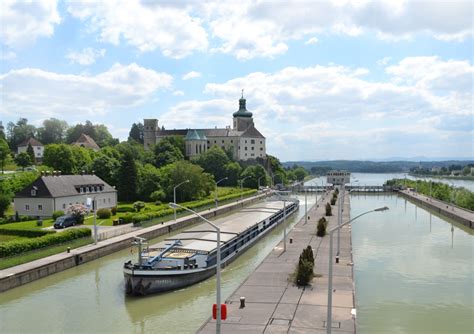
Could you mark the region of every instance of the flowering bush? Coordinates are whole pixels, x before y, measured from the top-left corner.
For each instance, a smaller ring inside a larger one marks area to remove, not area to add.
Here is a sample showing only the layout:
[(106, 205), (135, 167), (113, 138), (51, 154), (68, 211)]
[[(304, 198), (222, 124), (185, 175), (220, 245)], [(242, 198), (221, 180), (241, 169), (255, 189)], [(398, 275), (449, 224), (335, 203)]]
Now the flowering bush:
[(83, 223), (84, 219), (84, 217), (89, 211), (86, 206), (85, 206), (81, 204), (74, 204), (70, 206), (69, 206), (67, 210), (67, 213), (74, 216), (76, 219), (77, 223)]

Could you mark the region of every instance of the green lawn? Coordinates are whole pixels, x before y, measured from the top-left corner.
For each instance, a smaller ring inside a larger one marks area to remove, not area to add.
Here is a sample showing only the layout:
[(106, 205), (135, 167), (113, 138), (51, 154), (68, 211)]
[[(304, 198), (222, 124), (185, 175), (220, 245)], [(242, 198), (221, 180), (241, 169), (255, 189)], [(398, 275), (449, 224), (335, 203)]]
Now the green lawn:
[(67, 252), (67, 247), (74, 249), (92, 243), (93, 239), (91, 237), (87, 237), (70, 241), (70, 242), (58, 245), (48, 247), (41, 249), (36, 250), (22, 254), (6, 258), (2, 258), (0, 262), (0, 270), (29, 262), (42, 258), (63, 252)]
[(32, 220), (21, 222), (17, 222), (6, 224), (0, 225), (0, 228), (20, 228), (18, 229), (27, 228), (37, 228), (39, 229), (47, 227), (52, 226), (54, 222), (53, 219), (44, 219), (43, 221), (43, 225), (41, 226), (37, 226), (37, 222), (36, 220)]

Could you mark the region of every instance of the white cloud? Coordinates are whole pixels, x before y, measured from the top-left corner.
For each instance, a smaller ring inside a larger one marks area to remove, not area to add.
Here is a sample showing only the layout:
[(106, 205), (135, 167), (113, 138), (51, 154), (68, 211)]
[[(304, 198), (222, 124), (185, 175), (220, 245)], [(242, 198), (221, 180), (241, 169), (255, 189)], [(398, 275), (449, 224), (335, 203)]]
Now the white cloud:
[(376, 63), (378, 66), (386, 66), (392, 59), (392, 57), (385, 57), (383, 58), (378, 60)]
[[(365, 78), (368, 72), (365, 68), (353, 68), (335, 65), (300, 68), (288, 67), (272, 73), (256, 72), (221, 83), (208, 83), (203, 92), (211, 97), (208, 101), (188, 101), (180, 103), (162, 117), (173, 127), (204, 127), (223, 126), (230, 123), (233, 111), (237, 110), (237, 101), (240, 95), (240, 89), (244, 86), (247, 107), (253, 114), (257, 126), (268, 139), (269, 153), (277, 153), (282, 159), (371, 158), (375, 156), (387, 156), (387, 152), (405, 151), (407, 155), (420, 155), (420, 150), (446, 156), (457, 154), (463, 157), (472, 144), (466, 144), (470, 140), (458, 140), (463, 132), (467, 139), (472, 133), (472, 74), (473, 68), (468, 61), (443, 60), (436, 57), (411, 57), (387, 67), (388, 82)], [(442, 139), (446, 133), (450, 133), (449, 140)]]
[(180, 90), (177, 90), (172, 93), (174, 96), (184, 96), (184, 92)]
[(201, 73), (199, 72), (193, 71), (191, 71), (187, 73), (182, 76), (182, 80), (187, 80), (196, 78), (201, 77)]
[(312, 37), (306, 41), (305, 44), (306, 45), (314, 45), (318, 43), (318, 41), (319, 41), (317, 37)]
[(38, 37), (51, 37), (54, 33), (54, 29), (61, 21), (57, 8), (57, 0), (32, 1), (22, 0), (18, 1), (12, 0), (3, 0), (0, 9), (0, 19), (1, 23), (0, 38), (3, 44), (11, 48), (16, 49), (22, 48), (34, 43)]
[(174, 58), (182, 58), (196, 51), (205, 51), (208, 45), (207, 34), (202, 25), (201, 19), (190, 14), (191, 9), (186, 6), (164, 4), (160, 6), (136, 1), (120, 0), (118, 1), (70, 2), (68, 6), (68, 12), (86, 23), (89, 31), (98, 31), (101, 41), (107, 42), (118, 45), (122, 39), (142, 52), (160, 50), (164, 56)]
[(141, 67), (133, 63), (128, 65), (115, 64), (108, 71), (100, 73), (94, 76), (63, 74), (45, 71), (33, 68), (25, 68), (17, 70), (12, 70), (0, 76), (0, 86), (2, 90), (2, 104), (0, 108), (2, 114), (13, 116), (14, 115), (41, 117), (61, 116), (67, 114), (74, 114), (74, 116), (104, 114), (123, 109), (130, 108), (140, 105), (151, 98), (159, 89), (168, 89), (173, 81), (170, 75)]
[(104, 49), (95, 49), (88, 47), (89, 48), (85, 48), (79, 52), (74, 51), (70, 51), (66, 56), (66, 58), (70, 60), (73, 63), (77, 63), (81, 65), (86, 65), (84, 66), (90, 65), (96, 62), (97, 59), (102, 58), (105, 56), (106, 50)]
[(10, 50), (3, 50), (3, 48), (2, 47), (0, 59), (5, 61), (12, 60), (16, 58), (16, 53)]

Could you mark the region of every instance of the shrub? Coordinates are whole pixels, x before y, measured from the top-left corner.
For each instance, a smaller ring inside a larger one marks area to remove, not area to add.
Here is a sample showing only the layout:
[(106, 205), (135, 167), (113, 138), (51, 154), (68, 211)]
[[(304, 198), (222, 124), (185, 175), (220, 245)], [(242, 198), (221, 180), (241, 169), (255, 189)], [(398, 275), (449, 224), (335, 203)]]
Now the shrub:
[(326, 210), (325, 215), (328, 216), (332, 216), (332, 211), (330, 203), (326, 203), (325, 212)]
[(314, 256), (313, 252), (312, 247), (308, 245), (303, 251), (300, 256), (299, 261), (300, 262), (304, 260), (311, 262), (314, 266)]
[(156, 202), (160, 201), (159, 202), (161, 203), (166, 197), (166, 195), (163, 190), (156, 190), (150, 194), (150, 200)]
[(102, 209), (98, 209), (96, 213), (98, 218), (103, 219), (107, 219), (111, 217), (111, 210), (106, 208), (100, 208)]
[(64, 211), (60, 210), (56, 210), (58, 211), (54, 211), (52, 215), (53, 220), (55, 220), (59, 217), (65, 215)]
[(131, 206), (121, 206), (116, 209), (116, 212), (122, 213), (133, 212), (135, 211), (133, 207)]
[(53, 230), (44, 230), (33, 228), (20, 228), (6, 227), (2, 227), (4, 228), (0, 228), (0, 234), (7, 235), (14, 235), (23, 237), (27, 237), (31, 238), (44, 236), (48, 234), (54, 234), (57, 232)]
[(145, 203), (141, 201), (137, 201), (133, 203), (133, 207), (136, 212), (140, 212), (145, 206)]
[(330, 201), (331, 205), (335, 205), (336, 202), (336, 198), (332, 198)]
[(46, 235), (39, 237), (21, 240), (13, 240), (5, 242), (0, 244), (0, 258), (14, 255), (30, 251), (49, 246), (59, 244), (76, 239), (84, 237), (87, 237), (91, 235), (91, 230), (88, 228), (79, 228), (77, 229), (72, 229), (59, 233), (49, 233)]
[(333, 194), (334, 194), (333, 197), (335, 194), (336, 198), (339, 193), (339, 189), (337, 188), (336, 188)]
[(70, 206), (69, 206), (67, 210), (67, 213), (72, 215), (76, 218), (76, 222), (79, 224), (82, 224), (84, 220), (84, 216), (88, 213), (88, 208), (81, 204), (74, 204)]
[(116, 215), (117, 211), (117, 207), (113, 207), (109, 210), (111, 210), (111, 215), (114, 216)]
[(307, 260), (302, 259), (298, 264), (297, 272), (296, 277), (296, 284), (300, 286), (304, 286), (308, 284), (311, 280), (312, 279), (314, 274), (313, 272), (313, 268), (314, 264)]
[(319, 219), (317, 226), (317, 236), (322, 237), (323, 237), (326, 235), (327, 221), (324, 217), (323, 217)]
[(129, 213), (125, 214), (125, 215), (121, 217), (121, 220), (123, 224), (127, 224), (132, 222), (132, 219), (133, 215)]

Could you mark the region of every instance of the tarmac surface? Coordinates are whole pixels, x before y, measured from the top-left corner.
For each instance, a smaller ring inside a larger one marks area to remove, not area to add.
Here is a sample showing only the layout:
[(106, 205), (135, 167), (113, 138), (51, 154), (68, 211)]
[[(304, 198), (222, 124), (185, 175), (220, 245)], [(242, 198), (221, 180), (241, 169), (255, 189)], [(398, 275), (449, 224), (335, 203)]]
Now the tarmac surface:
[[(227, 319), (222, 322), (221, 333), (326, 333), (329, 239), (328, 235), (322, 238), (316, 236), (317, 221), (325, 215), (324, 205), (331, 198), (329, 193), (318, 207), (313, 206), (308, 212), (309, 220), (305, 225), (304, 216), (287, 235), (287, 246), (284, 252), (283, 239), (237, 290), (226, 300), (227, 308)], [(351, 228), (349, 224), (341, 229), (340, 242), (340, 262), (333, 265), (333, 308), (332, 333), (355, 333), (356, 324), (351, 312), (355, 307), (355, 300), (351, 248)], [(295, 271), (299, 256), (306, 245), (311, 245), (314, 255), (316, 276), (307, 287), (298, 287), (291, 278)], [(199, 333), (215, 333), (215, 320), (210, 319), (200, 328)], [(333, 215), (325, 218), (329, 220), (328, 230), (337, 224), (337, 203), (332, 207)], [(343, 223), (349, 219), (349, 198), (347, 195), (344, 202)], [(245, 297), (245, 308), (240, 308), (240, 297)], [(334, 233), (334, 254), (336, 254), (337, 234)]]

